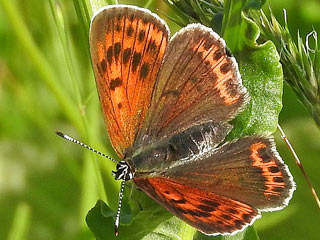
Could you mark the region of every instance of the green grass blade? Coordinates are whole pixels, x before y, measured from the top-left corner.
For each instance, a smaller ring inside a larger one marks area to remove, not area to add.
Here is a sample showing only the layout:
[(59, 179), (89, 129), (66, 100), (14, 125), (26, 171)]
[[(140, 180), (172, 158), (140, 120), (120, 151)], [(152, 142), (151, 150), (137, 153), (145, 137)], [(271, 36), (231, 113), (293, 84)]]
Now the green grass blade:
[(31, 215), (31, 211), (29, 205), (23, 202), (22, 202), (17, 205), (12, 224), (7, 240), (22, 240), (27, 239), (27, 235), (29, 228)]
[(45, 57), (37, 46), (32, 37), (30, 32), (27, 27), (23, 21), (19, 12), (13, 2), (5, 0), (0, 0), (0, 4), (3, 8), (4, 12), (6, 15), (19, 42), (23, 48), (26, 59), (30, 60), (32, 62), (36, 72), (39, 74), (41, 80), (47, 85), (49, 90), (53, 93), (57, 101), (60, 105), (64, 113), (72, 123), (75, 126), (83, 132), (83, 126), (81, 123), (77, 109), (68, 96), (68, 94), (58, 85), (57, 76)]

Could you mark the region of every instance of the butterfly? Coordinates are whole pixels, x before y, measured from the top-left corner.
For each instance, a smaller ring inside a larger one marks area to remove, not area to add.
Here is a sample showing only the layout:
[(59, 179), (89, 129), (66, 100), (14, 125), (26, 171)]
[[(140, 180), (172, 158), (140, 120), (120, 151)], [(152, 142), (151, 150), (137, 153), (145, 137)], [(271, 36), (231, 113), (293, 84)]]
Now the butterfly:
[(206, 235), (233, 234), (242, 230), (260, 217), (261, 211), (270, 211), (282, 209), (291, 199), (295, 186), (291, 174), (277, 152), (272, 137), (253, 135), (230, 141), (224, 140), (233, 127), (228, 122), (244, 109), (250, 97), (242, 83), (236, 60), (227, 49), (224, 40), (211, 29), (200, 24), (190, 24), (180, 30), (169, 40), (169, 27), (161, 18), (148, 10), (128, 5), (116, 5), (103, 8), (94, 15), (91, 22), (89, 39), (92, 62), (97, 88), (105, 122), (113, 148), (122, 160), (118, 162), (114, 173), (115, 179), (122, 180), (121, 192), (115, 226), (118, 232), (123, 187), (126, 181), (132, 180), (136, 186), (174, 215)]

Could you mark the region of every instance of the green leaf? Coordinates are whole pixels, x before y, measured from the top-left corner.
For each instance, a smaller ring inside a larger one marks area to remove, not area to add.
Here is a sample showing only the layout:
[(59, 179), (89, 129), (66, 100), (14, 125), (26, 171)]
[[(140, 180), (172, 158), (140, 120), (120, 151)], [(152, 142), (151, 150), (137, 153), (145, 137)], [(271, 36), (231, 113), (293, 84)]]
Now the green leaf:
[[(98, 200), (95, 206), (87, 213), (86, 222), (96, 238), (100, 240), (115, 239), (119, 240), (134, 239), (164, 239), (169, 240), (188, 239), (192, 239), (193, 231), (188, 237), (189, 230), (184, 228), (184, 223), (165, 210), (149, 198), (141, 195), (139, 201), (139, 206), (143, 208), (130, 220), (130, 215), (126, 214), (125, 210), (121, 211), (121, 224), (119, 228), (119, 235), (116, 237), (114, 233), (114, 220), (115, 212), (110, 209), (102, 200)], [(144, 194), (140, 192), (139, 194)]]
[(116, 237), (114, 233), (115, 212), (104, 202), (102, 200), (98, 200), (96, 204), (88, 213), (86, 219), (87, 224), (97, 240), (107, 240), (111, 239), (124, 240), (134, 239), (155, 240), (159, 239), (164, 240), (186, 240), (190, 239), (199, 240), (215, 239), (228, 240), (259, 240), (259, 239), (253, 227), (249, 227), (244, 231), (231, 236), (208, 236), (196, 231), (197, 230), (175, 217), (139, 190), (135, 189), (132, 194), (132, 199), (129, 201), (131, 210), (125, 201), (121, 213), (121, 223), (119, 229), (119, 235)]
[(234, 235), (228, 236), (218, 236), (214, 237), (205, 235), (199, 232), (196, 233), (193, 239), (194, 240), (208, 240), (212, 239), (219, 240), (259, 240), (259, 238), (255, 230), (252, 226), (249, 227), (245, 229), (245, 230)]
[(253, 9), (257, 10), (261, 9), (264, 4), (265, 4), (266, 0), (247, 0), (247, 2), (244, 8), (244, 9), (248, 10), (246, 9)]
[(281, 65), (279, 61), (280, 59), (275, 46), (270, 40), (261, 45), (256, 41), (260, 34), (258, 26), (241, 12), (239, 11), (245, 7), (247, 1), (229, 0), (225, 2), (225, 16), (223, 24), (224, 39), (237, 60), (243, 83), (250, 95), (250, 101), (246, 108), (233, 122), (235, 127), (229, 137), (232, 138), (255, 134), (271, 134), (277, 129), (278, 117), (282, 107), (283, 75)]
[(253, 229), (255, 228), (251, 226), (249, 227), (248, 227), (244, 233), (243, 238), (243, 239), (248, 240), (259, 240), (259, 237), (255, 229)]

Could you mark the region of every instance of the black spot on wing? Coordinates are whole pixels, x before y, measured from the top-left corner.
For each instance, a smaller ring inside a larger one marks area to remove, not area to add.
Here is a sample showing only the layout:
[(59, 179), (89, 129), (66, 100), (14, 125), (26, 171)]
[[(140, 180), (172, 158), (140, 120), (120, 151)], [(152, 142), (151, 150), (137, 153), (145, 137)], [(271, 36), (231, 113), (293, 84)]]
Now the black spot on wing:
[(276, 173), (280, 171), (279, 167), (275, 166), (271, 166), (270, 168), (269, 166), (269, 171), (272, 173)]
[(134, 52), (133, 56), (132, 65), (132, 71), (134, 72), (136, 71), (139, 64), (141, 60), (141, 53), (137, 52)]
[(148, 42), (147, 50), (145, 51), (150, 52), (156, 52), (157, 48), (157, 47), (156, 43), (154, 39), (150, 39), (149, 44)]
[(131, 37), (134, 32), (134, 30), (131, 24), (127, 29), (126, 33), (128, 37)]
[(231, 216), (226, 214), (222, 214), (221, 217), (227, 220), (231, 220), (233, 218)]
[(249, 214), (244, 214), (243, 213), (242, 218), (245, 222), (249, 222), (252, 218), (253, 217)]
[(223, 56), (223, 52), (222, 49), (220, 49), (216, 50), (213, 54), (213, 60), (217, 61), (218, 60)]
[(119, 56), (121, 49), (121, 44), (122, 43), (118, 42), (114, 44), (114, 52), (115, 60), (118, 61)]
[(231, 78), (229, 79), (227, 79), (224, 83), (225, 88), (228, 90), (228, 95), (231, 97), (236, 97), (239, 93), (239, 86), (238, 86), (235, 84), (233, 79)]
[(285, 189), (282, 187), (273, 187), (272, 190), (279, 193), (283, 192)]
[(202, 210), (207, 212), (211, 212), (215, 210), (216, 208), (212, 206), (206, 205), (198, 205), (197, 207)]
[(240, 228), (244, 225), (244, 223), (237, 219), (237, 220), (234, 221), (235, 226), (239, 229)]
[(228, 73), (231, 69), (232, 66), (230, 62), (228, 62), (223, 64), (222, 64), (220, 68), (220, 71), (224, 74)]
[(107, 60), (110, 65), (112, 63), (113, 55), (113, 48), (114, 47), (110, 46), (107, 51)]
[(103, 72), (106, 72), (106, 67), (107, 67), (105, 59), (103, 59), (100, 64), (100, 66)]
[(117, 23), (116, 26), (116, 31), (119, 32), (121, 31), (121, 28), (119, 23)]
[(263, 163), (267, 163), (271, 161), (272, 161), (273, 158), (272, 157), (268, 151), (268, 149), (264, 147), (258, 149), (258, 154), (261, 159), (262, 157), (262, 161)]
[(236, 209), (230, 208), (229, 210), (228, 208), (228, 212), (232, 214), (239, 214), (239, 213)]
[(145, 39), (145, 30), (141, 30), (138, 35), (138, 41), (141, 42)]
[(280, 183), (284, 182), (284, 179), (281, 177), (274, 177), (273, 180), (275, 182)]
[(193, 216), (202, 217), (210, 217), (213, 215), (210, 213), (201, 211), (191, 210), (187, 210), (187, 213)]
[(113, 90), (114, 90), (118, 87), (122, 85), (122, 80), (119, 78), (115, 78), (117, 79), (112, 79), (110, 82), (110, 89)]
[(123, 53), (123, 64), (127, 65), (125, 64), (127, 64), (129, 60), (131, 55), (131, 50), (132, 52), (131, 48), (126, 48)]
[(140, 71), (140, 78), (142, 79), (146, 78), (149, 72), (149, 68), (150, 68), (148, 63), (143, 63), (143, 64)]
[(220, 204), (212, 200), (203, 200), (202, 202), (206, 205), (212, 206), (212, 207), (216, 208), (220, 206)]
[(204, 44), (203, 46), (206, 51), (210, 49), (214, 43), (214, 40), (212, 39), (207, 39)]

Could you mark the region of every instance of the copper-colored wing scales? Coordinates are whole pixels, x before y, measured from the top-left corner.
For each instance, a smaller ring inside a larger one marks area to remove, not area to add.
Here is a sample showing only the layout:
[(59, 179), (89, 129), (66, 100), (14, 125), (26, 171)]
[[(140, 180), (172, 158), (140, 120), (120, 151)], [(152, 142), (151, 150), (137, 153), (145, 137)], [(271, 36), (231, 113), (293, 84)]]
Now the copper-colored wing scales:
[[(162, 169), (157, 169), (157, 165), (148, 167), (148, 163), (140, 164), (133, 159), (133, 163), (137, 163), (134, 181), (138, 186), (159, 203), (175, 215), (206, 234), (230, 233), (241, 229), (245, 226), (252, 223), (255, 218), (259, 216), (259, 211), (269, 211), (281, 209), (287, 205), (292, 196), (295, 186), (290, 172), (276, 151), (272, 138), (257, 136), (251, 136), (228, 142), (218, 147), (214, 146), (231, 130), (228, 126), (210, 125), (203, 124), (176, 135), (169, 141), (170, 149), (166, 156), (174, 156), (174, 158), (168, 158), (162, 162)], [(150, 173), (140, 172), (139, 169), (148, 169)], [(217, 137), (217, 140), (209, 140)], [(223, 133), (219, 130), (224, 128)]]
[(272, 139), (264, 137), (251, 136), (242, 138), (232, 142), (227, 143), (216, 149), (212, 149), (207, 152), (199, 152), (196, 156), (192, 156), (164, 172), (160, 175), (209, 192), (213, 192), (219, 195), (247, 203), (257, 209), (264, 211), (275, 210), (280, 209), (287, 205), (292, 196), (295, 186), (291, 175), (287, 167), (282, 161), (275, 149)]
[(93, 66), (99, 95), (107, 127), (111, 141), (118, 154), (122, 157), (126, 149), (133, 144), (135, 138), (136, 132), (141, 126), (151, 101), (151, 97), (158, 72), (164, 56), (167, 45), (169, 32), (165, 23), (155, 15), (149, 12), (147, 14), (139, 9), (124, 7), (108, 7), (103, 9), (93, 18), (90, 29), (90, 48)]
[(248, 205), (238, 201), (218, 195), (214, 193), (201, 190), (179, 182), (177, 182), (171, 179), (160, 177), (154, 178), (135, 178), (134, 182), (150, 196), (164, 207), (175, 215), (200, 231), (206, 234), (212, 235), (232, 233), (242, 230), (246, 226), (252, 223), (259, 215), (258, 211)]
[(103, 8), (93, 19), (90, 28), (90, 48), (93, 66), (98, 92), (110, 138), (115, 150), (122, 158), (126, 155), (135, 174), (133, 181), (145, 192), (172, 213), (204, 233), (211, 235), (234, 233), (241, 230), (260, 216), (260, 211), (275, 210), (287, 205), (296, 186), (289, 171), (278, 155), (271, 138), (256, 136), (246, 137), (222, 144), (220, 143), (232, 128), (227, 122), (233, 119), (248, 101), (247, 91), (242, 85), (236, 61), (226, 49), (224, 41), (210, 29), (198, 24), (192, 24), (182, 29), (168, 42), (169, 31), (167, 25), (158, 17), (147, 10), (122, 5)]
[(145, 124), (139, 134), (138, 142), (147, 136), (154, 140), (166, 136), (171, 136), (194, 125), (202, 124), (209, 121), (220, 122), (226, 122), (233, 118), (244, 105), (247, 100), (246, 90), (242, 85), (236, 61), (226, 50), (224, 41), (210, 29), (198, 24), (191, 24), (181, 30), (171, 39), (164, 62), (160, 70), (149, 113)]

